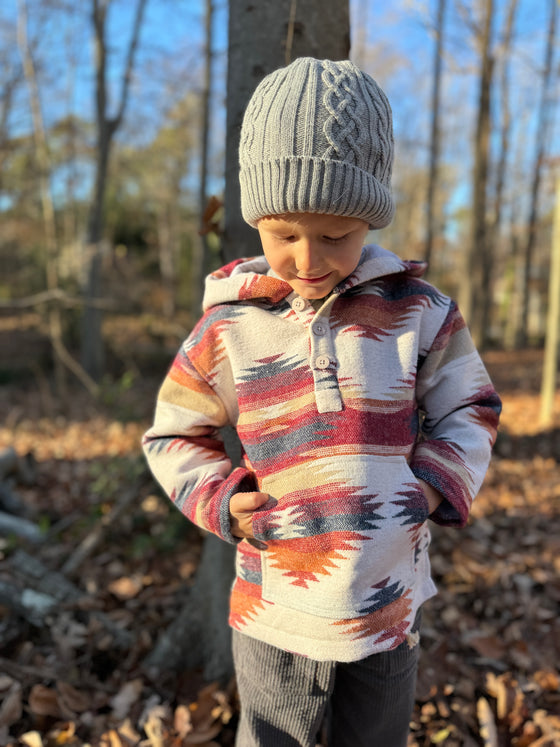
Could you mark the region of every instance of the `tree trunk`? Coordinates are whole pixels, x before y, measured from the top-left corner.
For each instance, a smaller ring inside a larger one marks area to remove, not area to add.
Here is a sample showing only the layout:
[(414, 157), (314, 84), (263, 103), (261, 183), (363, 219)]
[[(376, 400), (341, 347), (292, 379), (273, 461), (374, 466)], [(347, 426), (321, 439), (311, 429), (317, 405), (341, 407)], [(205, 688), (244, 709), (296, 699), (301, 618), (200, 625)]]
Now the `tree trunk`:
[(519, 346), (526, 346), (529, 336), (529, 314), (531, 270), (536, 239), (540, 186), (545, 155), (548, 145), (548, 139), (550, 134), (552, 113), (557, 104), (551, 95), (551, 86), (553, 75), (553, 60), (555, 44), (558, 0), (550, 0), (550, 11), (547, 43), (545, 53), (545, 60), (541, 80), (541, 98), (538, 113), (536, 132), (536, 149), (532, 184), (530, 209), (524, 263), (521, 328), (519, 332), (518, 341)]
[(112, 136), (108, 134), (107, 127), (102, 124), (98, 133), (96, 173), (94, 195), (94, 200), (89, 217), (86, 241), (86, 258), (87, 276), (85, 292), (85, 307), (83, 316), (82, 339), (82, 362), (85, 369), (95, 381), (99, 381), (103, 374), (105, 366), (104, 346), (102, 336), (102, 311), (95, 303), (101, 298), (102, 288), (102, 271), (103, 249), (102, 239), (104, 226), (104, 203), (109, 155)]
[(211, 121), (210, 110), (212, 76), (213, 38), (212, 32), (213, 22), (213, 7), (212, 0), (205, 0), (205, 52), (204, 81), (201, 96), (201, 150), (199, 184), (199, 238), (193, 245), (193, 259), (191, 269), (191, 309), (195, 318), (200, 312), (203, 294), (204, 280), (209, 263), (207, 234), (203, 225), (203, 218), (206, 209), (208, 197), (207, 190), (210, 132)]
[(553, 419), (554, 399), (558, 366), (558, 360), (560, 348), (560, 177), (556, 184), (556, 202), (551, 250), (551, 259), (550, 268), (545, 352), (541, 390), (540, 424), (545, 427), (551, 426)]
[(431, 123), (430, 156), (429, 175), (427, 201), (427, 226), (424, 258), (429, 267), (432, 257), (434, 236), (437, 232), (436, 225), (436, 217), (435, 200), (437, 185), (440, 145), (440, 99), (442, 68), (442, 58), (444, 23), (446, 0), (438, 0), (437, 18), (435, 31), (436, 37), (436, 43), (434, 52), (433, 73), (432, 108), (431, 113), (432, 119)]
[(490, 149), (490, 128), (491, 86), (493, 74), (494, 62), (492, 51), (492, 27), (494, 12), (494, 0), (485, 0), (483, 30), (480, 39), (480, 73), (477, 122), (474, 147), (473, 192), (473, 211), (471, 241), (467, 263), (467, 270), (463, 280), (464, 286), (461, 306), (464, 314), (471, 328), (475, 342), (481, 347), (486, 334), (483, 316), (483, 298), (490, 292), (491, 250), (487, 241), (487, 191)]
[[(488, 245), (495, 249), (499, 246), (502, 224), (503, 202), (503, 196), (507, 165), (510, 149), (511, 117), (509, 91), (510, 86), (509, 65), (511, 44), (516, 13), (518, 5), (518, 0), (511, 0), (508, 9), (501, 48), (500, 78), (499, 85), (500, 90), (499, 97), (501, 105), (500, 144), (496, 170), (492, 218), (488, 231)], [(486, 328), (490, 328), (492, 292), (483, 299), (484, 306), (483, 317), (487, 322)], [(512, 283), (515, 283), (516, 254), (515, 249), (515, 243), (513, 235), (511, 241), (512, 249), (510, 258), (511, 266), (510, 274)], [(509, 293), (510, 305), (510, 314), (513, 310), (515, 291), (513, 284)]]
[(96, 60), (95, 88), (96, 92), (97, 152), (93, 200), (90, 210), (86, 240), (85, 263), (86, 267), (85, 300), (85, 309), (82, 322), (82, 362), (89, 375), (95, 380), (100, 380), (104, 370), (104, 352), (102, 336), (102, 311), (97, 302), (101, 298), (102, 288), (102, 267), (106, 185), (112, 140), (122, 121), (126, 109), (136, 50), (139, 38), (145, 6), (147, 0), (138, 0), (133, 31), (129, 45), (125, 70), (121, 83), (121, 90), (118, 109), (116, 115), (112, 117), (108, 115), (107, 58), (108, 50), (105, 36), (107, 15), (110, 0), (92, 0), (92, 20), (94, 29)]
[(174, 316), (176, 309), (176, 295), (175, 291), (176, 277), (176, 267), (175, 234), (172, 215), (173, 209), (171, 205), (161, 206), (156, 218), (157, 226), (157, 235), (159, 266), (163, 293), (162, 310), (163, 314), (168, 320)]
[(311, 56), (338, 60), (347, 58), (349, 53), (349, 9), (347, 0), (281, 0), (255, 3), (251, 0), (229, 0), (229, 40), (228, 55), (225, 196), (225, 227), (223, 239), (223, 256), (225, 261), (261, 252), (257, 233), (243, 221), (240, 210), (240, 193), (238, 177), (238, 149), (241, 124), (246, 105), (256, 86), (265, 75), (301, 56)]
[(233, 667), (231, 652), (230, 632), (227, 624), (229, 595), (234, 575), (234, 547), (209, 534), (205, 541), (194, 584), (178, 616), (159, 638), (155, 646), (144, 662), (144, 666), (149, 673), (186, 670), (202, 668), (205, 680), (226, 680), (230, 677)]

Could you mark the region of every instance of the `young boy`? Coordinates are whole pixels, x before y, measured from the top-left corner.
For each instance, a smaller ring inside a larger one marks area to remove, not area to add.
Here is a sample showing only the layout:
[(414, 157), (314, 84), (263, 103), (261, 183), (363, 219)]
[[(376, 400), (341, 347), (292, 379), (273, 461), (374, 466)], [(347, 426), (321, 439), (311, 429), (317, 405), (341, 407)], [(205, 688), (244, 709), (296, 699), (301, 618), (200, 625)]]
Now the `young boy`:
[[(350, 63), (302, 58), (268, 76), (258, 86), (248, 106), (241, 131), (240, 174), (243, 217), (258, 230), (265, 256), (233, 262), (207, 279), (203, 316), (177, 355), (160, 391), (153, 427), (145, 434), (144, 447), (152, 471), (180, 510), (196, 524), (237, 546), (236, 576), (231, 595), (230, 620), (241, 709), (237, 746), (311, 746), (328, 708), (330, 729), (329, 747), (404, 747), (414, 700), (420, 605), (436, 592), (429, 571), (427, 518), (444, 525), (463, 526), (487, 468), (501, 405), (454, 302), (421, 279), (423, 263), (405, 261), (376, 245), (363, 245), (369, 229), (386, 227), (395, 212), (389, 184), (394, 152), (390, 104), (374, 80)], [(218, 430), (227, 424), (235, 426), (243, 449), (242, 465), (232, 470)]]

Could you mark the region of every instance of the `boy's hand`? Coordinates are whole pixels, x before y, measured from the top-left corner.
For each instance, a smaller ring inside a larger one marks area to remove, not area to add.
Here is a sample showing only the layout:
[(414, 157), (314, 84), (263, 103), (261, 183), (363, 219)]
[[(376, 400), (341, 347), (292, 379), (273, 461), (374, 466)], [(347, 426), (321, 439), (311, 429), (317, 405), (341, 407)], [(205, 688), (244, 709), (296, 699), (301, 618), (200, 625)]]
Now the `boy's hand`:
[(254, 512), (271, 498), (267, 493), (257, 492), (240, 493), (234, 494), (231, 498), (229, 507), (231, 531), (232, 535), (239, 538), (253, 538), (252, 523), (252, 517)]
[(431, 515), (438, 507), (443, 500), (443, 496), (434, 488), (430, 485), (421, 479), (417, 479), (423, 491), (428, 503), (429, 509)]

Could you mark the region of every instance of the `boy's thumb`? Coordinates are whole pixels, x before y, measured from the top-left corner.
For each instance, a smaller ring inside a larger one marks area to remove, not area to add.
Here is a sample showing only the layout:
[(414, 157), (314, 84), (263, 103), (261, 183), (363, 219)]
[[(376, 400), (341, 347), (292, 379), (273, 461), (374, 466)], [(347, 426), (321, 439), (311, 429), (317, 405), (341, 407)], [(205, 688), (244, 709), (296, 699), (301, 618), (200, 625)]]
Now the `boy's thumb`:
[(257, 507), (261, 507), (271, 502), (270, 508), (274, 507), (278, 502), (274, 499), (273, 499), (271, 495), (267, 493), (257, 493), (258, 499)]

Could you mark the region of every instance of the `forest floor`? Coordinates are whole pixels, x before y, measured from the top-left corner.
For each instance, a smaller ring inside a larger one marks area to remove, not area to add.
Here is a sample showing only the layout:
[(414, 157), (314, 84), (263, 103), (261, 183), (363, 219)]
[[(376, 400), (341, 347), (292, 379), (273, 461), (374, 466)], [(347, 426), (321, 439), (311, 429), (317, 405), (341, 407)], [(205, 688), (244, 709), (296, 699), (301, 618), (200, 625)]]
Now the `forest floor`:
[[(62, 411), (44, 380), (0, 385), (0, 449), (13, 447), (25, 468), (4, 481), (5, 492), (18, 501), (20, 513), (42, 531), (36, 542), (10, 536), (0, 540), (0, 745), (35, 747), (61, 745), (180, 747), (184, 745), (232, 746), (237, 716), (235, 684), (204, 683), (198, 671), (152, 681), (141, 665), (160, 633), (178, 615), (197, 567), (202, 537), (164, 499), (148, 475), (139, 450), (139, 438), (148, 423), (158, 382), (120, 382), (105, 388), (103, 406), (95, 405), (86, 394), (75, 395)], [(538, 426), (541, 352), (519, 353), (493, 352), (484, 357), (505, 404), (501, 432), (491, 466), (468, 526), (460, 531), (433, 527), (432, 563), (439, 594), (425, 606), (421, 666), (409, 745), (560, 746), (560, 396), (553, 426), (545, 431)]]

